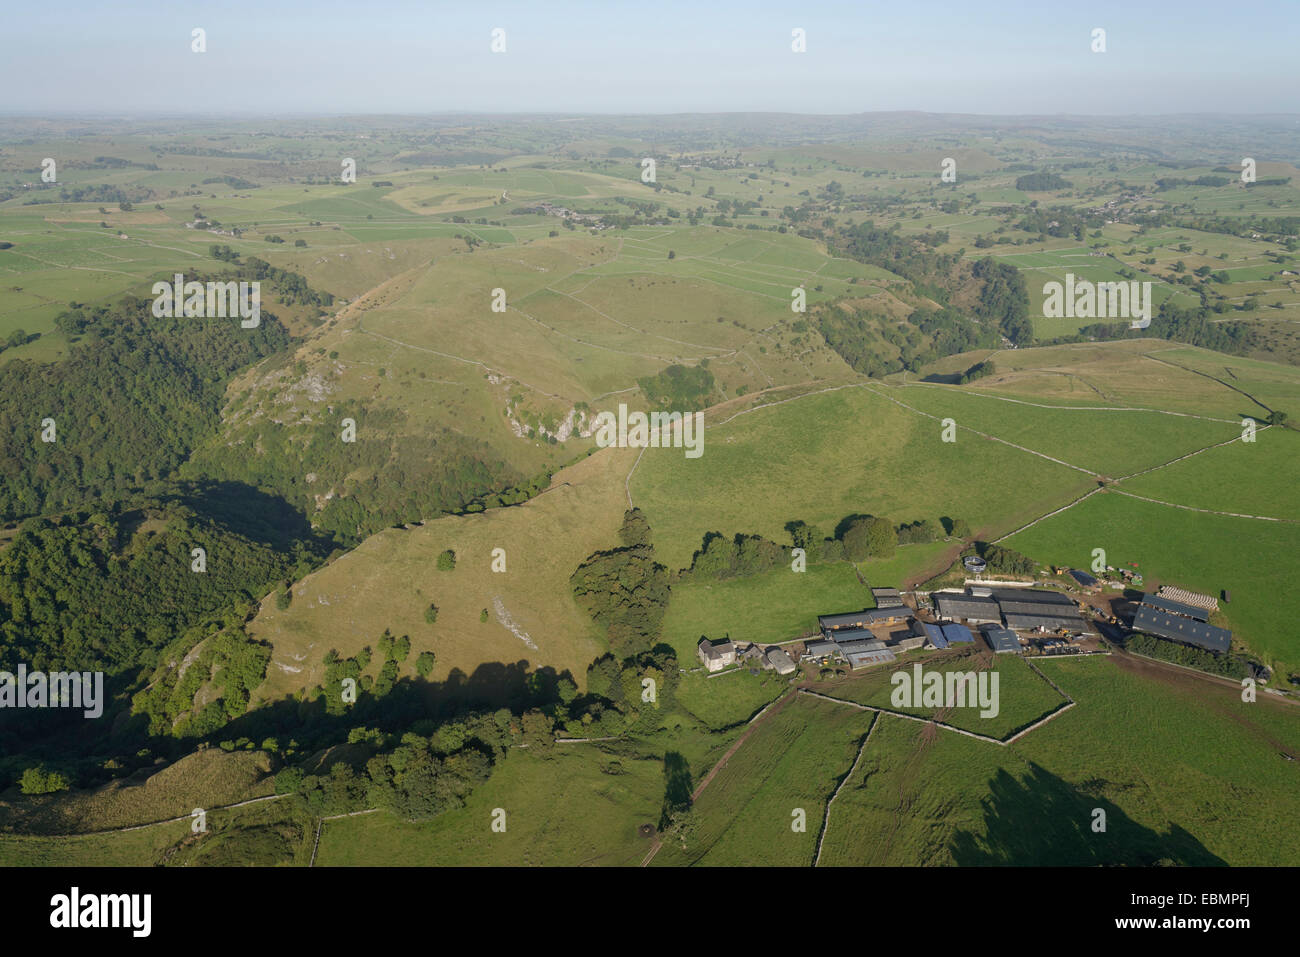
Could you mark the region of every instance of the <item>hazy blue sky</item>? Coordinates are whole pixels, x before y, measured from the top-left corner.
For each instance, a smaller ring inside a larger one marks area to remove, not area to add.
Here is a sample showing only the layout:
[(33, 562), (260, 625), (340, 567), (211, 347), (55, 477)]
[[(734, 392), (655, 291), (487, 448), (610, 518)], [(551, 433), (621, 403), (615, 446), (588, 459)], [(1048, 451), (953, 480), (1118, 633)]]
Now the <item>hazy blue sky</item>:
[[(858, 0), (854, 2), (573, 2), (542, 0), (516, 3), (374, 0), (170, 2), (62, 0), (8, 5), (0, 38), (0, 111), (76, 111), (317, 112), (562, 111), (621, 112), (776, 111), (834, 113), (914, 109), (934, 112), (1015, 113), (1296, 112), (1300, 0), (1078, 2), (989, 0)], [(207, 53), (190, 52), (192, 28), (207, 30)], [(1107, 53), (1090, 52), (1092, 28), (1106, 29)], [(490, 53), (491, 30), (505, 29), (507, 52)], [(807, 53), (791, 52), (791, 30), (807, 31)]]

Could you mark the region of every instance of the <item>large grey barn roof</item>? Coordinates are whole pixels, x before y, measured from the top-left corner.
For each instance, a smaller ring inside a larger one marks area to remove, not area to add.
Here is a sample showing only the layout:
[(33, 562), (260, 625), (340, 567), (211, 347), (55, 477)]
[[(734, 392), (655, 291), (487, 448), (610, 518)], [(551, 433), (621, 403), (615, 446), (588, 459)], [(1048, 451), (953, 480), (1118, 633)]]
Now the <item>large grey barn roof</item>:
[(829, 632), (829, 638), (835, 642), (840, 644), (860, 640), (877, 640), (876, 635), (868, 629), (862, 628), (846, 628)]
[(839, 646), (836, 642), (827, 640), (814, 640), (805, 643), (805, 655), (812, 657), (823, 657), (837, 653), (839, 650)]
[(1068, 605), (1030, 601), (1008, 600), (1000, 600), (999, 605), (1003, 613), (1009, 615), (1014, 614), (1033, 615), (1051, 617), (1079, 617), (1078, 610), (1072, 602)]
[(1164, 598), (1154, 594), (1144, 594), (1141, 604), (1163, 612), (1185, 616), (1203, 622), (1208, 622), (1208, 611), (1205, 609)]
[(834, 629), (846, 627), (859, 627), (864, 621), (863, 612), (853, 612), (818, 616), (819, 626), (823, 629)]
[(1013, 629), (1030, 630), (1041, 628), (1052, 630), (1066, 630), (1084, 632), (1091, 632), (1092, 628), (1080, 615), (1030, 614), (1007, 613), (1006, 618), (1006, 626)]
[(992, 599), (969, 596), (954, 592), (938, 592), (931, 595), (940, 614), (946, 617), (971, 618), (986, 618), (992, 620), (1000, 620), (1001, 616), (998, 603)]
[(1041, 589), (999, 588), (991, 589), (993, 597), (999, 601), (1030, 602), (1071, 606), (1075, 605), (1073, 599), (1061, 592)]
[(1134, 630), (1194, 645), (1218, 653), (1227, 653), (1231, 642), (1231, 632), (1211, 625), (1178, 615), (1171, 614), (1140, 604), (1132, 621)]

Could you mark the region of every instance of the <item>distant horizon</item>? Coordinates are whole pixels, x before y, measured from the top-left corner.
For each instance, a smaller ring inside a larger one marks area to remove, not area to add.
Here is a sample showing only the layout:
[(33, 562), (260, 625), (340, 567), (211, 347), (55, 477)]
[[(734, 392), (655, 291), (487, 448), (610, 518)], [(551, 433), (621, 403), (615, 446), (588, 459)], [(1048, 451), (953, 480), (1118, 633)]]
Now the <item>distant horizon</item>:
[[(914, 111), (945, 115), (1076, 116), (1283, 113), (1294, 107), (1294, 50), (1300, 46), (1300, 13), (1289, 0), (1257, 0), (1245, 17), (1206, 0), (1173, 3), (1094, 0), (1084, 11), (1044, 8), (1017, 0), (991, 0), (976, 10), (956, 0), (936, 0), (922, 10), (875, 8), (844, 0), (789, 5), (766, 0), (695, 6), (681, 0), (662, 0), (651, 8), (577, 0), (464, 4), (375, 0), (362, 7), (339, 0), (230, 0), (220, 6), (129, 0), (107, 7), (82, 0), (69, 0), (54, 8), (22, 7), (8, 13), (0, 54), (8, 67), (0, 112), (354, 115), (377, 112), (419, 116), (446, 112), (609, 115), (777, 113), (828, 115)], [(195, 29), (203, 30), (201, 53), (191, 39)]]
[(287, 110), (268, 111), (234, 110), (189, 111), (168, 109), (130, 110), (34, 110), (28, 111), (0, 109), (0, 118), (82, 119), (89, 118), (109, 119), (127, 117), (153, 118), (174, 117), (259, 119), (293, 118), (352, 118), (474, 116), (509, 118), (550, 118), (554, 117), (595, 118), (657, 118), (725, 116), (760, 116), (813, 117), (826, 119), (904, 115), (1001, 119), (1082, 119), (1265, 118), (1272, 117), (1300, 119), (1300, 111), (1263, 111), (1251, 112), (1195, 111), (1151, 113), (995, 112), (940, 111), (917, 109), (868, 110), (852, 112), (826, 112), (778, 110), (683, 110), (667, 112), (545, 109), (527, 110), (451, 109), (417, 111), (382, 109), (335, 111)]

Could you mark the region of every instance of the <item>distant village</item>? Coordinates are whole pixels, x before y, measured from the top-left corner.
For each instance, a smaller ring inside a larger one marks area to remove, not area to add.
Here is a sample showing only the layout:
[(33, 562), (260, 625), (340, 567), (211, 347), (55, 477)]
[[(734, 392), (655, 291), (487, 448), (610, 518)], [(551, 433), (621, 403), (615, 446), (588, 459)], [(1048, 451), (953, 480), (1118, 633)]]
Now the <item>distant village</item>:
[(1118, 589), (1142, 583), (1141, 575), (1125, 570), (1115, 572), (1115, 579), (1104, 583), (1086, 572), (1063, 569), (1077, 584), (1080, 596), (1028, 582), (986, 582), (982, 578), (986, 563), (973, 556), (965, 560), (965, 569), (976, 577), (967, 579), (964, 588), (910, 593), (911, 605), (896, 587), (871, 588), (876, 607), (859, 611), (819, 615), (817, 635), (769, 646), (702, 639), (697, 652), (704, 669), (713, 674), (732, 668), (769, 669), (780, 675), (791, 675), (803, 664), (826, 668), (845, 665), (853, 671), (894, 661), (899, 654), (918, 649), (939, 650), (976, 642), (976, 635), (993, 653), (1042, 655), (1085, 654), (1102, 650), (1099, 628), (1114, 636), (1125, 630), (1159, 637), (1222, 655), (1230, 650), (1231, 631), (1209, 624), (1209, 613), (1219, 610), (1217, 598), (1166, 585), (1135, 600), (1101, 597), (1103, 585)]

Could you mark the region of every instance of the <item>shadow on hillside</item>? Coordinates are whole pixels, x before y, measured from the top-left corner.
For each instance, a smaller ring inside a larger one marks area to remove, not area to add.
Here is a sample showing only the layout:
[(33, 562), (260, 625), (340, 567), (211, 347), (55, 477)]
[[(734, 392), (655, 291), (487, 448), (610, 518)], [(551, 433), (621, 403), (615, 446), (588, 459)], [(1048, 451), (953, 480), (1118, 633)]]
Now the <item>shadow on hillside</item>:
[(333, 541), (311, 526), (306, 516), (298, 509), (279, 496), (267, 493), (242, 482), (205, 480), (185, 483), (161, 496), (164, 501), (174, 501), (191, 509), (200, 516), (219, 523), (242, 536), (267, 544), (281, 551), (289, 551), (299, 541), (324, 555)]
[(531, 672), (526, 659), (510, 664), (495, 662), (480, 664), (471, 675), (454, 668), (443, 682), (408, 677), (398, 680), (386, 694), (378, 696), (361, 689), (356, 702), (340, 714), (331, 714), (323, 697), (301, 702), (289, 694), (225, 724), (215, 736), (225, 740), (246, 737), (256, 742), (268, 737), (287, 735), (311, 740), (316, 747), (346, 741), (350, 729), (362, 726), (388, 731), (404, 730), (421, 721), (441, 722), (472, 712), (492, 712), (505, 708), (515, 714), (560, 703), (559, 682), (563, 676), (572, 680), (572, 675), (547, 666)]
[[(990, 796), (983, 800), (985, 834), (958, 830), (948, 847), (956, 865), (1123, 866), (1179, 865), (1184, 866), (1226, 866), (1226, 862), (1207, 850), (1197, 839), (1176, 824), (1163, 834), (1137, 824), (1112, 802), (1084, 793), (1036, 764), (1031, 764), (1027, 776), (1018, 780), (1002, 769), (989, 783)], [(1105, 833), (1093, 832), (1094, 809), (1105, 810)]]

